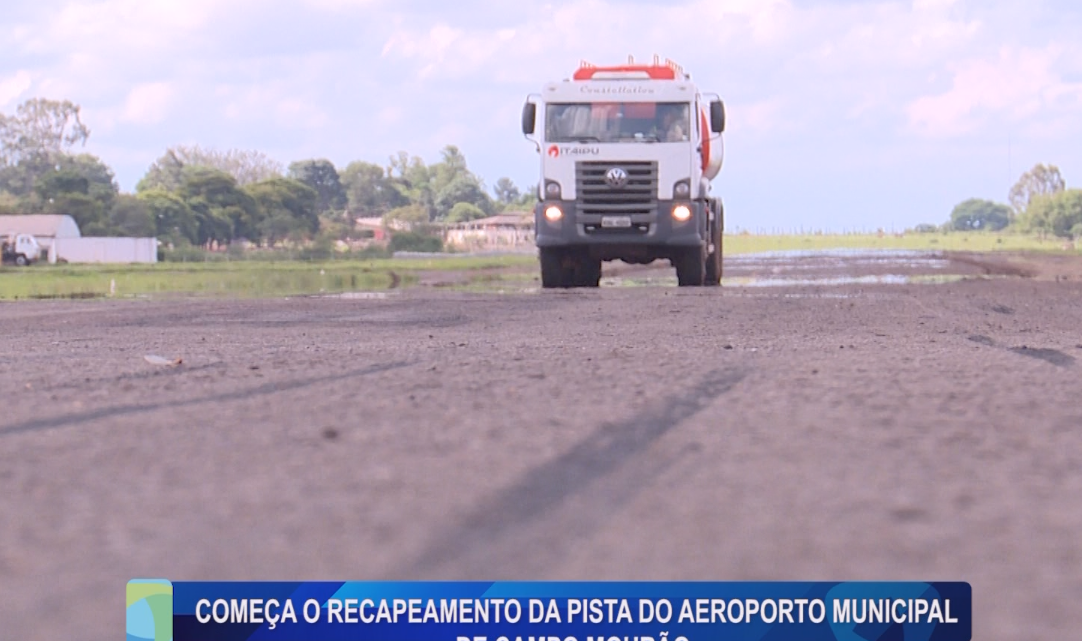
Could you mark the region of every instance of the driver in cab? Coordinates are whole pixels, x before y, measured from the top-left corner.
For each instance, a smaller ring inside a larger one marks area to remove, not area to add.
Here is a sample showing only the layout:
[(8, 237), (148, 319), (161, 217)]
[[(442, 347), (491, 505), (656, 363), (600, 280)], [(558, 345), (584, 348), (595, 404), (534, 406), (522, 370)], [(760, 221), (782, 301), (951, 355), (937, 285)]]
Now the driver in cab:
[(664, 109), (661, 114), (659, 130), (659, 138), (665, 142), (676, 142), (688, 140), (688, 125), (686, 115), (686, 108), (681, 105), (672, 105)]

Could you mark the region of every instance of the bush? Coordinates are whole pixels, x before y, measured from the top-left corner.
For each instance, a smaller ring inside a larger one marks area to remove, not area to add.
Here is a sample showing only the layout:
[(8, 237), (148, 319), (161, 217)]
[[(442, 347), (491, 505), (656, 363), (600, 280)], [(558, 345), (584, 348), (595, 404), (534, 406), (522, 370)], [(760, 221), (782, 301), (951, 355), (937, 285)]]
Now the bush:
[(200, 247), (194, 246), (181, 246), (173, 249), (162, 249), (160, 253), (161, 260), (164, 262), (219, 262), (224, 261), (228, 258), (224, 254), (213, 252), (209, 252)]
[(971, 231), (984, 230), (999, 231), (1006, 227), (1011, 221), (1011, 210), (1007, 206), (986, 200), (970, 199), (955, 207), (951, 214), (951, 227), (957, 231)]
[(1051, 196), (1043, 195), (1035, 197), (1028, 207), (1024, 217), (1023, 226), (1033, 231), (1048, 233), (1065, 238), (1076, 238), (1079, 230), (1082, 229), (1082, 190), (1072, 189), (1057, 193)]
[(324, 261), (333, 257), (334, 252), (332, 243), (327, 242), (317, 242), (312, 245), (301, 250), (299, 256), (301, 260), (310, 261)]
[(362, 260), (373, 259), (391, 258), (391, 253), (386, 246), (373, 244), (365, 247), (357, 251), (351, 252), (345, 257)]
[(408, 232), (404, 231), (395, 233), (391, 239), (388, 247), (391, 252), (402, 251), (427, 252), (433, 253), (440, 252), (444, 249), (442, 239), (438, 237), (425, 235), (414, 232)]

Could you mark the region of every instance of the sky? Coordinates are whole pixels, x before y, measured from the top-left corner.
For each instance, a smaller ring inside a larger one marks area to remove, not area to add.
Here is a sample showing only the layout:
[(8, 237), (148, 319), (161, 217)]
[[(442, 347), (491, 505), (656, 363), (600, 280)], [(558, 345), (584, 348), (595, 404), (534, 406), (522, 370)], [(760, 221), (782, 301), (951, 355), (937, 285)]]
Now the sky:
[(1036, 163), (1055, 164), (1071, 188), (1082, 183), (1082, 7), (1071, 0), (998, 1), (936, 0), (886, 1), (802, 0), (575, 0), (564, 2), (367, 0), (5, 0), (0, 25), (0, 113), (11, 114), (27, 98), (68, 99), (80, 105), (91, 134), (85, 149), (112, 167), (122, 190), (129, 191), (169, 146), (260, 150), (285, 165), (298, 159), (327, 158), (341, 168), (355, 159), (384, 164), (400, 150), (436, 163), (444, 146), (455, 144), (490, 188), (503, 175), (525, 189), (539, 180), (538, 152), (520, 133), (521, 103), (545, 83), (569, 77), (583, 59), (598, 66), (658, 56), (679, 62), (702, 91), (717, 93), (726, 102), (725, 164), (713, 187), (725, 201), (727, 229), (757, 232), (894, 230), (947, 220), (954, 205), (971, 197), (1006, 202), (1011, 184)]

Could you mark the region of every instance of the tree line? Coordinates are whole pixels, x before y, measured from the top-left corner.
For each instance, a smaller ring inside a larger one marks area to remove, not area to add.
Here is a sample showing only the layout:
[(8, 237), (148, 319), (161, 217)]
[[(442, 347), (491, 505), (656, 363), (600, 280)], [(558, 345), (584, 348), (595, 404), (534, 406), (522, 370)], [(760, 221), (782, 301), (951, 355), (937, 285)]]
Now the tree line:
[(522, 192), (509, 178), (499, 178), (490, 195), (482, 179), (469, 169), (463, 152), (451, 144), (442, 150), (439, 162), (430, 164), (403, 151), (392, 157), (386, 166), (359, 160), (340, 168), (327, 159), (304, 159), (285, 166), (261, 152), (238, 150), (221, 151), (193, 146), (170, 147), (149, 168), (132, 194), (121, 193), (111, 168), (96, 156), (76, 152), (90, 137), (90, 130), (81, 120), (80, 107), (69, 101), (55, 101), (37, 98), (19, 105), (13, 115), (0, 114), (0, 213), (71, 214), (84, 235), (154, 236), (174, 245), (228, 244), (241, 239), (260, 245), (273, 245), (284, 240), (302, 241), (329, 234), (348, 238), (358, 217), (377, 217), (417, 224), (466, 221), (513, 209), (531, 209), (536, 195)]
[(1072, 239), (1082, 238), (1082, 189), (1068, 189), (1058, 167), (1054, 165), (1037, 164), (1030, 170), (1023, 174), (1009, 192), (1008, 197), (1009, 205), (981, 199), (970, 199), (958, 204), (953, 210), (946, 226), (950, 229), (961, 231), (985, 230), (998, 231), (1010, 228), (1021, 232)]

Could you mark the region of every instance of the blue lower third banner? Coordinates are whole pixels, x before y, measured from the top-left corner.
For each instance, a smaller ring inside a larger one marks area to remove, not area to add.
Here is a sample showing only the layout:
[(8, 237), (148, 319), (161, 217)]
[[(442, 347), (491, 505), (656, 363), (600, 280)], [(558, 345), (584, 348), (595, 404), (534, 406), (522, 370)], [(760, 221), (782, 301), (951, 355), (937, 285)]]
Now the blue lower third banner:
[(972, 628), (972, 589), (967, 582), (840, 582), (356, 582), (252, 583), (230, 582), (172, 582), (172, 641), (710, 641), (714, 640), (783, 641), (970, 641)]

